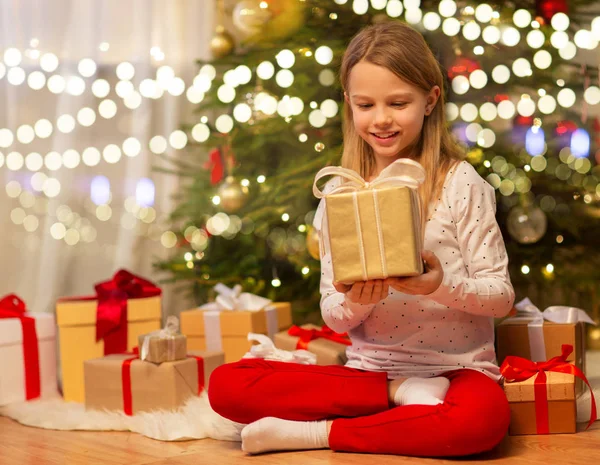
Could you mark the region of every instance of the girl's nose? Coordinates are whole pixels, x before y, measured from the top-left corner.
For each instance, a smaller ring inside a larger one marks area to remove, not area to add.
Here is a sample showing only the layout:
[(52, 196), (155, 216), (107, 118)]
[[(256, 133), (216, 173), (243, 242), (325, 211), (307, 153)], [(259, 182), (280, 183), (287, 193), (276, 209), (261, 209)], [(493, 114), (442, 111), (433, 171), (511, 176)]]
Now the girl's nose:
[(384, 111), (380, 111), (376, 113), (374, 122), (376, 126), (386, 126), (391, 124), (392, 120), (391, 116), (388, 112)]

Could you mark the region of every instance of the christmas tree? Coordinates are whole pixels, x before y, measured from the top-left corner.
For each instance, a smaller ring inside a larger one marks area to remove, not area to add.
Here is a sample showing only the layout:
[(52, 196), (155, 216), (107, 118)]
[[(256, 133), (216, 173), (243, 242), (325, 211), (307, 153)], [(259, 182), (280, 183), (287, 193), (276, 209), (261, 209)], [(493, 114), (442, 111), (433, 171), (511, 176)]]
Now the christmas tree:
[[(187, 96), (198, 105), (198, 119), (184, 126), (193, 141), (189, 156), (170, 159), (172, 170), (184, 180), (177, 209), (172, 213), (172, 232), (179, 240), (170, 260), (156, 264), (193, 292), (198, 302), (206, 302), (215, 283), (241, 284), (245, 291), (296, 303), (297, 321), (318, 317), (319, 257), (318, 240), (311, 226), (317, 202), (311, 191), (314, 174), (326, 164), (340, 164), (343, 96), (337, 77), (341, 56), (351, 37), (361, 28), (376, 21), (406, 21), (423, 33), (447, 74), (447, 116), (456, 137), (464, 146), (467, 159), (497, 190), (498, 218), (507, 244), (513, 283), (522, 296), (535, 290), (541, 299), (549, 288), (562, 288), (565, 300), (576, 290), (591, 311), (599, 293), (600, 269), (599, 242), (600, 192), (597, 144), (598, 120), (589, 114), (600, 101), (597, 67), (587, 67), (576, 61), (579, 53), (596, 48), (600, 35), (600, 19), (588, 11), (594, 1), (553, 1), (493, 2), (393, 0), (241, 0), (228, 5), (219, 2), (219, 21), (211, 46), (215, 60), (199, 63), (199, 71)], [(241, 38), (236, 45), (224, 26), (224, 16), (230, 17)]]

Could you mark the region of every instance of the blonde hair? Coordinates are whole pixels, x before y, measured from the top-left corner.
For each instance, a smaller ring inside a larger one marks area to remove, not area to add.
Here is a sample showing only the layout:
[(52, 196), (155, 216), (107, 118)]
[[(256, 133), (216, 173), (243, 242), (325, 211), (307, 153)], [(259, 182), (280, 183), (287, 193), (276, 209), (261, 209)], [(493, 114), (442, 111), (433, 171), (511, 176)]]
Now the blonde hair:
[[(448, 130), (445, 114), (444, 79), (440, 65), (420, 33), (406, 24), (398, 21), (390, 21), (365, 27), (352, 39), (343, 56), (340, 73), (341, 84), (344, 92), (348, 92), (349, 79), (352, 68), (362, 60), (388, 69), (405, 82), (409, 83), (427, 93), (436, 85), (440, 88), (441, 94), (432, 112), (425, 118), (420, 138), (416, 146), (415, 159), (425, 168), (427, 178), (419, 190), (421, 202), (421, 217), (424, 225), (434, 202), (440, 194), (447, 172), (459, 161), (465, 158), (465, 153), (457, 144)], [(375, 169), (375, 158), (371, 147), (354, 129), (351, 105), (344, 101), (343, 125), (344, 139), (342, 166), (354, 170), (365, 179), (373, 174)]]

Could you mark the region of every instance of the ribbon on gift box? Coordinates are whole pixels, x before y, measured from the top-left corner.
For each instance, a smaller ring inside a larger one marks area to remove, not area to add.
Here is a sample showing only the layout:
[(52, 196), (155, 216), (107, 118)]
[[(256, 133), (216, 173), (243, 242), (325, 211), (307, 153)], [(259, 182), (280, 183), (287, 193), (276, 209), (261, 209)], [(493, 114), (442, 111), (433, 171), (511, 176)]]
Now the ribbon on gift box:
[(578, 308), (565, 306), (551, 306), (542, 311), (531, 302), (529, 298), (526, 298), (514, 305), (517, 311), (516, 315), (506, 319), (512, 321), (528, 321), (528, 331), (531, 360), (535, 362), (540, 362), (546, 360), (545, 342), (543, 329), (544, 321), (548, 321), (561, 324), (571, 324), (581, 322), (597, 325), (584, 310)]
[(352, 345), (347, 333), (337, 333), (325, 325), (320, 329), (313, 328), (311, 329), (304, 328), (294, 325), (288, 329), (288, 334), (299, 338), (296, 347), (298, 349), (308, 350), (308, 346), (311, 341), (321, 338), (345, 345)]
[(507, 381), (514, 382), (524, 381), (536, 375), (534, 382), (534, 392), (537, 434), (549, 434), (548, 402), (546, 380), (547, 382), (546, 372), (555, 372), (571, 374), (579, 378), (585, 382), (590, 390), (591, 398), (591, 409), (590, 420), (586, 428), (587, 430), (597, 418), (596, 405), (594, 395), (590, 385), (586, 377), (582, 371), (574, 365), (566, 360), (573, 351), (573, 346), (568, 344), (562, 344), (562, 354), (547, 361), (541, 362), (536, 362), (515, 356), (507, 356), (501, 366), (500, 371)]
[[(372, 192), (374, 205), (382, 274), (384, 278), (388, 278), (380, 211), (377, 196), (377, 189), (393, 187), (406, 187), (415, 190), (425, 181), (425, 170), (418, 162), (405, 158), (401, 158), (388, 165), (374, 181), (368, 182), (353, 170), (340, 167), (325, 167), (316, 174), (313, 185), (313, 195), (319, 199), (330, 195), (346, 193), (351, 193), (353, 197), (355, 224), (356, 225), (363, 279), (365, 282), (368, 278), (367, 273), (364, 241), (360, 225), (360, 213), (358, 201), (358, 192), (368, 190)], [(338, 176), (344, 179), (344, 183), (332, 189), (329, 193), (325, 194), (317, 187), (317, 181), (326, 176)], [(417, 238), (421, 239), (422, 233), (418, 232)], [(416, 221), (419, 226), (421, 221)], [(418, 208), (416, 214), (420, 213)]]
[(289, 351), (277, 348), (269, 337), (261, 334), (249, 333), (247, 337), (249, 341), (257, 341), (258, 345), (252, 345), (249, 352), (242, 357), (243, 359), (254, 358), (259, 358), (272, 361), (278, 361), (292, 363), (297, 363), (307, 365), (316, 365), (317, 356), (305, 349), (300, 349), (293, 351)]
[(40, 397), (41, 389), (38, 339), (35, 324), (35, 319), (25, 315), (27, 310), (24, 301), (15, 294), (10, 294), (0, 299), (0, 319), (14, 318), (19, 319), (22, 328), (25, 383), (25, 393), (26, 400), (31, 400)]
[(167, 340), (167, 359), (171, 360), (175, 359), (175, 342), (174, 338), (179, 332), (179, 319), (171, 314), (167, 319), (165, 327), (157, 331), (151, 332), (144, 336), (142, 346), (140, 349), (140, 359), (145, 361), (148, 355), (150, 346), (150, 339), (154, 337)]
[[(131, 366), (132, 362), (139, 359), (139, 354), (138, 347), (134, 347), (133, 352), (125, 352), (128, 354), (134, 355), (130, 358), (123, 360), (121, 370), (123, 404), (123, 410), (126, 415), (131, 416), (133, 415), (133, 400), (131, 382)], [(188, 358), (193, 358), (196, 360), (198, 369), (198, 388), (197, 395), (201, 394), (204, 388), (204, 359), (199, 356), (188, 354)]]
[(126, 270), (122, 269), (115, 273), (112, 279), (95, 285), (96, 295), (64, 298), (58, 301), (97, 300), (96, 341), (104, 340), (104, 355), (123, 353), (127, 350), (127, 307), (128, 299), (134, 299), (152, 297), (161, 295), (162, 290), (153, 283)]
[(214, 289), (218, 294), (214, 302), (208, 303), (199, 307), (199, 309), (204, 311), (203, 316), (205, 328), (206, 349), (213, 351), (222, 351), (222, 341), (220, 319), (220, 313), (226, 311), (248, 311), (255, 312), (264, 310), (266, 316), (267, 330), (268, 335), (272, 339), (278, 330), (278, 318), (276, 307), (271, 304), (271, 300), (260, 296), (242, 291), (242, 286), (238, 284), (231, 288), (221, 283), (214, 285)]

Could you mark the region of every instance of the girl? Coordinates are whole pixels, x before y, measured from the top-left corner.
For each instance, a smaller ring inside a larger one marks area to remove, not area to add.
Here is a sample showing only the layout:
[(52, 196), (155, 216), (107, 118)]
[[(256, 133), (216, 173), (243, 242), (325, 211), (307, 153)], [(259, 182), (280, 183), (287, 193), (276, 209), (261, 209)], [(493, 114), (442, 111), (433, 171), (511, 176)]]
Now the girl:
[(428, 173), (420, 191), (423, 208), (426, 271), (422, 276), (362, 282), (347, 286), (332, 282), (332, 267), (323, 202), (319, 207), (314, 224), (322, 236), (321, 312), (325, 323), (337, 332), (348, 332), (351, 339), (346, 366), (311, 366), (253, 359), (222, 366), (212, 373), (208, 399), (215, 411), (229, 419), (248, 424), (242, 431), (242, 449), (250, 454), (277, 450), (329, 448), (340, 451), (396, 454), (418, 456), (462, 456), (490, 450), (500, 442), (509, 427), (509, 407), (499, 382), (500, 377), (494, 350), (494, 317), (504, 317), (512, 307), (514, 295), (507, 271), (507, 254), (495, 216), (495, 192), (465, 160), (448, 132), (445, 119), (443, 73), (422, 36), (403, 22), (389, 22), (367, 27), (352, 39), (343, 58), (340, 75), (345, 97), (345, 116), (343, 165), (371, 181), (390, 163), (404, 157), (418, 161)]

